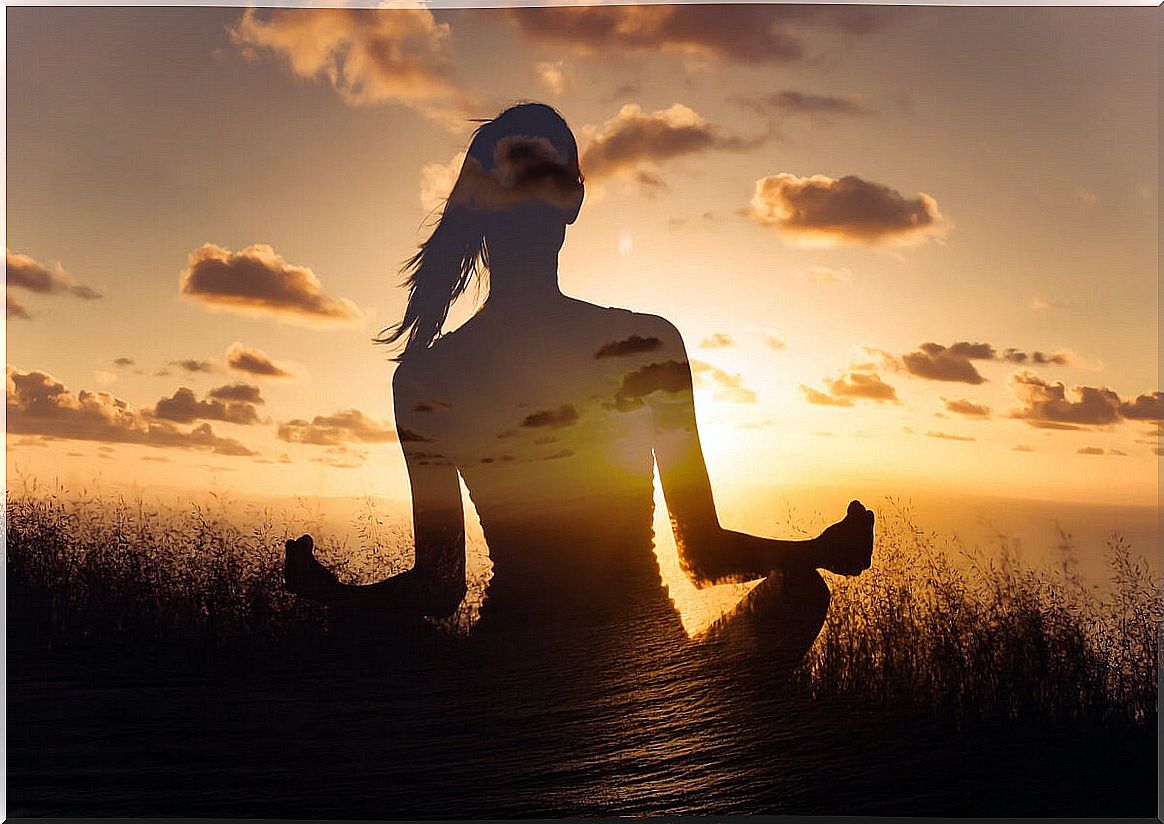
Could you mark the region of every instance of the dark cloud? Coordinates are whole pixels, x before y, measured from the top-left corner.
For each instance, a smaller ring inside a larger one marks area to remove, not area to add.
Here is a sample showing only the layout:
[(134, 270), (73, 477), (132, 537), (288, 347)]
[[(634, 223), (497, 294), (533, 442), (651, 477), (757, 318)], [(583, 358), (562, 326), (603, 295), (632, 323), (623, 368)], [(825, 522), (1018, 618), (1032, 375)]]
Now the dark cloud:
[(721, 389), (713, 396), (715, 400), (733, 403), (755, 403), (757, 399), (755, 393), (744, 385), (742, 376), (738, 374), (732, 374), (705, 362), (692, 360), (690, 365), (696, 379), (702, 381), (709, 380)]
[[(212, 361), (197, 359), (182, 359), (168, 362), (171, 365), (176, 366), (189, 373), (212, 373), (218, 369)], [(168, 372), (159, 372), (158, 376), (169, 374)]]
[(216, 435), (208, 422), (186, 431), (179, 429), (169, 421), (159, 420), (106, 392), (81, 391), (75, 394), (49, 375), (40, 371), (23, 372), (9, 365), (6, 369), (6, 396), (7, 430), (11, 434), (26, 434), (65, 439), (133, 444), (165, 448), (202, 449), (225, 455), (252, 456), (258, 454), (237, 440)]
[(375, 421), (356, 409), (345, 409), (328, 416), (316, 416), (310, 421), (303, 419), (294, 419), (278, 425), (277, 437), (285, 442), (329, 446), (336, 446), (352, 442), (371, 443), (385, 443), (405, 439), (404, 430), (399, 435), (385, 423)]
[[(254, 397), (258, 400), (250, 400), (227, 397), (238, 393), (238, 388), (246, 385), (239, 384), (232, 386), (219, 387), (211, 392), (210, 398), (198, 400), (194, 392), (186, 387), (180, 387), (171, 397), (160, 399), (153, 408), (152, 414), (158, 418), (179, 423), (191, 423), (197, 420), (217, 421), (245, 425), (251, 425), (259, 422), (256, 404), (264, 402), (255, 393)], [(224, 393), (215, 397), (215, 392)]]
[(10, 290), (6, 290), (6, 319), (30, 319), (31, 317), (27, 310), (19, 300), (13, 296)]
[(1111, 389), (1086, 386), (1077, 386), (1073, 389), (1079, 400), (1067, 399), (1065, 385), (1061, 382), (1049, 383), (1033, 373), (1024, 371), (1011, 375), (1010, 387), (1023, 406), (1011, 412), (1011, 416), (1025, 421), (1030, 425), (1042, 428), (1071, 429), (1093, 426), (1104, 426), (1116, 423), (1121, 419), (1121, 402), (1117, 394)]
[(1158, 391), (1149, 394), (1141, 394), (1131, 401), (1126, 401), (1121, 404), (1120, 411), (1123, 417), (1130, 420), (1137, 420), (1160, 421), (1164, 420), (1164, 392)]
[(1012, 447), (1012, 451), (1028, 453), (1036, 451), (1031, 446), (1024, 444), (1019, 444)]
[(226, 350), (226, 362), (229, 368), (260, 377), (285, 378), (294, 377), (294, 373), (286, 367), (277, 363), (261, 350), (247, 347), (236, 341)]
[(29, 319), (31, 316), (21, 301), (12, 295), (12, 290), (22, 290), (41, 295), (68, 294), (84, 300), (95, 300), (103, 298), (102, 294), (87, 286), (77, 283), (76, 279), (58, 262), (52, 269), (28, 255), (15, 253), (6, 247), (6, 319)]
[(424, 413), (431, 413), (439, 411), (443, 411), (452, 409), (452, 404), (441, 400), (436, 400), (426, 401), (422, 400), (417, 402), (413, 407), (413, 412)]
[(632, 335), (625, 339), (606, 343), (600, 347), (593, 357), (597, 359), (626, 356), (653, 351), (663, 347), (660, 339), (656, 337), (644, 337), (637, 335)]
[(1121, 455), (1125, 454), (1116, 450), (1108, 450), (1098, 447), (1089, 446), (1087, 447), (1081, 447), (1076, 450), (1076, 454), (1083, 455), (1093, 455), (1097, 456), (1102, 455)]
[(894, 387), (882, 380), (873, 364), (854, 364), (847, 371), (836, 379), (825, 378), (826, 391), (822, 392), (804, 385), (800, 387), (809, 403), (819, 405), (828, 405), (846, 407), (852, 406), (854, 400), (868, 400), (878, 403), (899, 403)]
[(920, 344), (919, 350), (902, 355), (901, 362), (910, 374), (930, 380), (965, 383), (975, 385), (983, 383), (986, 379), (979, 373), (972, 360), (988, 360), (993, 359), (995, 352), (989, 344), (974, 344), (966, 342), (960, 342), (948, 347), (932, 342)]
[(130, 357), (118, 357), (113, 360), (113, 365), (120, 367), (128, 367), (135, 364), (135, 360)]
[(267, 244), (255, 244), (236, 253), (208, 243), (189, 255), (189, 265), (180, 278), (180, 293), (211, 307), (253, 316), (264, 315), (306, 323), (349, 323), (362, 319), (362, 313), (350, 300), (333, 298), (325, 294), (321, 283), (311, 269), (288, 263)]
[(949, 221), (941, 214), (937, 202), (924, 192), (909, 199), (887, 186), (850, 175), (835, 179), (820, 174), (803, 178), (785, 172), (757, 180), (748, 215), (757, 222), (773, 228), (784, 237), (811, 245), (863, 244), (868, 245), (910, 245), (944, 238), (950, 227)]
[(741, 97), (736, 99), (740, 104), (760, 114), (775, 114), (787, 116), (804, 115), (819, 117), (836, 116), (867, 116), (875, 113), (866, 104), (861, 95), (824, 95), (791, 90), (785, 90), (762, 97)]
[[(1069, 352), (1047, 354), (1037, 350), (1030, 353), (1011, 348), (999, 351), (989, 343), (960, 341), (947, 346), (933, 342), (923, 342), (916, 351), (902, 355), (901, 364), (911, 374), (929, 380), (964, 383), (977, 385), (987, 381), (971, 361), (986, 361), (1044, 365), (1068, 365), (1072, 360)], [(896, 359), (887, 353), (881, 353), (896, 364)]]
[(620, 386), (615, 395), (612, 407), (622, 412), (626, 412), (642, 407), (647, 396), (657, 392), (675, 394), (692, 391), (691, 368), (687, 362), (668, 360), (653, 363), (628, 373), (623, 376)]
[(942, 398), (945, 409), (950, 412), (967, 417), (974, 418), (989, 418), (991, 415), (991, 410), (989, 406), (980, 404), (964, 399), (953, 400)]
[(976, 441), (976, 438), (968, 436), (964, 436), (940, 431), (926, 431), (925, 436), (933, 438), (947, 440), (962, 442), (971, 442)]
[(227, 402), (248, 403), (261, 405), (265, 402), (258, 386), (241, 382), (234, 383), (212, 388), (208, 394), (210, 398)]
[(563, 405), (555, 409), (540, 410), (525, 417), (519, 425), (526, 428), (540, 428), (544, 427), (559, 428), (572, 425), (578, 421), (580, 415), (573, 405)]
[(420, 8), (372, 9), (336, 8), (260, 10), (247, 9), (228, 34), (246, 56), (255, 58), (268, 53), (283, 61), (298, 78), (328, 80), (347, 103), (354, 106), (393, 103), (403, 104), (446, 124), (464, 118), (472, 105), (469, 97), (453, 82), (449, 57), (450, 25), (437, 21), (429, 10)]
[(587, 55), (607, 55), (621, 51), (669, 52), (709, 59), (758, 64), (797, 61), (805, 56), (802, 25), (830, 27), (858, 35), (873, 28), (882, 17), (871, 9), (753, 4), (741, 5), (643, 4), (639, 5), (604, 5), (546, 8), (509, 8), (503, 13), (519, 27), (523, 34), (537, 44)]
[(1007, 349), (1002, 352), (1000, 359), (1012, 363), (1018, 364), (1051, 365), (1068, 365), (1071, 361), (1070, 353), (1062, 352), (1049, 354), (1038, 351), (1028, 353), (1013, 349)]
[(587, 177), (594, 180), (621, 174), (629, 176), (648, 186), (663, 186), (662, 182), (650, 168), (650, 164), (686, 156), (698, 155), (713, 150), (738, 151), (754, 147), (761, 141), (728, 136), (688, 107), (677, 103), (666, 109), (646, 113), (637, 105), (625, 104), (617, 115), (596, 131), (582, 152), (580, 165)]

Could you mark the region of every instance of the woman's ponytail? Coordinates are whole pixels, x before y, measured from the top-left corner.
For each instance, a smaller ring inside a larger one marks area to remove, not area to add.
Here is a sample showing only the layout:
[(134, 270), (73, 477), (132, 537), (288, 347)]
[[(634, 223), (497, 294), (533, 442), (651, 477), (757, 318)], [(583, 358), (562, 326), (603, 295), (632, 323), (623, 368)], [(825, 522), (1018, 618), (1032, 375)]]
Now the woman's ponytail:
[(389, 345), (403, 339), (404, 347), (396, 359), (401, 360), (427, 348), (439, 337), (451, 306), (466, 289), (475, 276), (479, 276), (488, 265), (481, 214), (473, 209), (449, 202), (431, 235), (404, 265), (409, 295), (403, 318), (399, 324), (384, 330), (375, 342)]

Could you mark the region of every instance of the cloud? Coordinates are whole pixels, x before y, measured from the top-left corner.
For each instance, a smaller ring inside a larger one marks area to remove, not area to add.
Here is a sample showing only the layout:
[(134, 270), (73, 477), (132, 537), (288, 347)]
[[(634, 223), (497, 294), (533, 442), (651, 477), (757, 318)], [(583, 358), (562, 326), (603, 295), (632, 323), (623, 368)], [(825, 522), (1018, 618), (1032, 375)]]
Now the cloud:
[(976, 441), (976, 438), (968, 436), (964, 436), (940, 431), (926, 431), (925, 436), (933, 438), (947, 440), (962, 442), (971, 442)]
[(783, 339), (776, 335), (771, 333), (761, 333), (761, 339), (764, 345), (769, 349), (775, 351), (780, 351), (785, 349), (786, 345)]
[(899, 403), (895, 388), (882, 380), (873, 363), (853, 364), (841, 375), (835, 379), (827, 378), (823, 381), (827, 391), (823, 392), (802, 384), (800, 388), (806, 399), (810, 404), (850, 407), (855, 400), (868, 400), (878, 403)]
[(385, 422), (375, 421), (356, 409), (345, 409), (328, 416), (316, 416), (310, 421), (303, 419), (295, 419), (279, 424), (276, 437), (286, 442), (327, 446), (335, 446), (347, 443), (386, 443), (405, 439), (403, 430), (399, 435)]
[(266, 53), (285, 63), (295, 76), (306, 79), (326, 79), (348, 104), (354, 106), (394, 103), (407, 106), (429, 117), (450, 125), (464, 119), (473, 102), (453, 81), (449, 56), (450, 25), (437, 22), (429, 10), (420, 8), (377, 10), (333, 8), (268, 10), (265, 14), (251, 8), (229, 29), (230, 39), (246, 56), (256, 60)]
[(31, 317), (27, 310), (19, 300), (13, 296), (10, 290), (6, 290), (6, 319), (30, 319)]
[(735, 345), (735, 342), (731, 336), (725, 333), (714, 333), (701, 341), (699, 345), (701, 348), (712, 349), (731, 347)]
[(740, 104), (760, 114), (775, 114), (787, 116), (803, 115), (823, 119), (829, 116), (854, 116), (859, 117), (871, 115), (875, 112), (866, 104), (862, 95), (855, 94), (841, 95), (828, 95), (789, 90), (785, 90), (762, 97), (747, 97), (735, 98)]
[(721, 389), (712, 396), (717, 401), (746, 404), (755, 403), (757, 399), (754, 391), (744, 386), (742, 376), (738, 374), (731, 374), (711, 364), (700, 361), (694, 360), (690, 363), (691, 369), (698, 381), (703, 382), (709, 380)]
[(1019, 364), (1031, 363), (1037, 365), (1069, 365), (1072, 361), (1072, 355), (1068, 352), (1060, 352), (1049, 354), (1038, 351), (1028, 353), (1013, 349), (1006, 349), (1000, 354), (998, 359), (1012, 363)]
[(647, 185), (662, 186), (663, 182), (653, 169), (653, 164), (682, 157), (700, 155), (712, 150), (741, 151), (758, 145), (759, 140), (748, 140), (724, 134), (689, 107), (676, 103), (669, 108), (647, 113), (634, 103), (622, 106), (618, 114), (600, 127), (586, 127), (582, 132), (588, 139), (581, 155), (580, 166), (587, 177), (594, 180), (620, 175), (627, 176)]
[(437, 162), (425, 164), (421, 169), (420, 192), (420, 203), (426, 215), (440, 209), (452, 191), (465, 160), (467, 153), (463, 150), (455, 154), (447, 165)]
[(916, 351), (903, 355), (899, 364), (889, 353), (881, 353), (896, 366), (901, 366), (912, 375), (929, 380), (964, 383), (977, 385), (987, 381), (971, 361), (986, 361), (1007, 362), (1016, 364), (1065, 365), (1072, 363), (1073, 357), (1070, 352), (1063, 351), (1052, 354), (1036, 351), (1030, 353), (1011, 348), (999, 352), (989, 343), (960, 341), (947, 346), (933, 342), (921, 343)]
[(835, 179), (820, 174), (802, 178), (786, 172), (758, 179), (748, 213), (751, 218), (762, 225), (772, 227), (779, 235), (802, 245), (832, 246), (849, 244), (906, 246), (944, 239), (953, 224), (941, 214), (936, 200), (923, 192), (909, 199), (887, 186), (850, 175)]
[(40, 295), (68, 294), (84, 300), (95, 300), (103, 298), (102, 294), (87, 286), (81, 284), (58, 262), (51, 268), (27, 255), (16, 253), (6, 247), (6, 319), (29, 319), (31, 315), (21, 301), (12, 295), (12, 290), (22, 290)]
[(1011, 452), (1012, 451), (1024, 453), (1030, 453), (1035, 451), (1031, 446), (1024, 444), (1018, 444), (1011, 448)]
[(559, 60), (554, 62), (544, 61), (535, 63), (535, 70), (541, 83), (555, 95), (560, 95), (570, 90), (572, 86), (572, 81), (566, 73), (564, 61)]
[(1097, 456), (1101, 455), (1122, 456), (1127, 454), (1117, 449), (1110, 449), (1106, 450), (1099, 447), (1087, 446), (1089, 447), (1081, 447), (1076, 450), (1076, 454)]
[(209, 450), (221, 455), (252, 456), (258, 454), (237, 440), (216, 435), (208, 422), (188, 430), (181, 430), (168, 421), (160, 421), (108, 393), (83, 390), (75, 394), (49, 375), (39, 371), (23, 372), (13, 366), (6, 366), (6, 397), (7, 431), (11, 434), (38, 435), (51, 438), (144, 445), (153, 447)]
[(653, 363), (623, 375), (620, 386), (615, 395), (612, 407), (623, 412), (628, 412), (643, 406), (646, 398), (657, 391), (671, 395), (692, 391), (691, 368), (686, 362), (669, 360)]
[(235, 342), (226, 351), (226, 362), (229, 368), (259, 377), (286, 378), (295, 377), (294, 373), (289, 368), (274, 361), (262, 350), (247, 347), (239, 342)]
[(190, 358), (192, 359), (186, 359), (170, 361), (169, 365), (177, 366), (184, 371), (191, 373), (212, 373), (218, 370), (216, 366), (212, 361)]
[(282, 319), (314, 324), (327, 323), (350, 323), (362, 318), (362, 313), (351, 300), (333, 298), (325, 294), (321, 283), (311, 269), (289, 264), (269, 245), (255, 244), (235, 253), (208, 242), (189, 256), (189, 265), (180, 278), (180, 293), (213, 309), (223, 309), (250, 316), (267, 315)]
[(1150, 394), (1141, 394), (1131, 401), (1125, 401), (1120, 406), (1120, 412), (1123, 417), (1130, 420), (1164, 421), (1164, 392), (1156, 391)]
[(258, 386), (242, 382), (233, 383), (213, 388), (208, 393), (209, 398), (230, 403), (237, 403), (264, 404), (265, 400), (261, 396), (261, 392)]
[(815, 266), (805, 271), (797, 272), (797, 278), (810, 279), (819, 285), (828, 285), (844, 283), (850, 283), (852, 279), (852, 270), (846, 267)]
[[(159, 399), (151, 413), (158, 418), (179, 423), (191, 423), (197, 420), (218, 421), (251, 426), (259, 421), (256, 405), (264, 402), (257, 392), (257, 387), (248, 387), (244, 384), (214, 388), (207, 399), (198, 400), (194, 392), (186, 387), (179, 387), (171, 397)], [(240, 392), (247, 397), (239, 398), (240, 388), (248, 390), (253, 389), (254, 393)]]
[(1023, 420), (1035, 427), (1058, 429), (1074, 429), (1093, 426), (1105, 426), (1117, 423), (1121, 417), (1121, 400), (1112, 389), (1087, 386), (1076, 386), (1073, 390), (1080, 400), (1067, 399), (1066, 388), (1062, 382), (1049, 383), (1033, 373), (1026, 371), (1013, 373), (1010, 380), (1011, 390), (1024, 406), (1009, 413), (1011, 417)]
[(423, 400), (418, 400), (413, 407), (413, 411), (419, 413), (431, 413), (453, 409), (453, 404), (440, 400), (433, 400), (429, 401)]
[(970, 418), (989, 418), (991, 415), (991, 410), (989, 406), (976, 403), (965, 399), (955, 400), (946, 399), (943, 396), (942, 400), (947, 411)]
[(865, 9), (762, 5), (641, 5), (606, 5), (548, 8), (509, 8), (504, 13), (533, 42), (559, 50), (563, 48), (585, 55), (608, 55), (622, 51), (667, 52), (707, 59), (759, 64), (796, 61), (805, 57), (805, 47), (799, 25), (802, 21), (817, 27), (833, 27), (852, 33), (862, 33), (874, 27), (880, 18), (874, 11)]
[(901, 361), (905, 368), (910, 374), (929, 380), (965, 383), (975, 385), (983, 383), (986, 379), (979, 373), (971, 360), (990, 360), (994, 358), (995, 352), (989, 344), (974, 344), (967, 342), (958, 342), (948, 347), (932, 342), (921, 343), (918, 350), (902, 356)]
[(135, 365), (135, 359), (130, 357), (118, 357), (113, 360), (113, 364), (119, 368), (123, 368)]
[(322, 455), (309, 459), (313, 462), (319, 463), (336, 468), (351, 469), (361, 467), (369, 455), (367, 451), (344, 445), (326, 447)]
[(1050, 309), (1061, 309), (1069, 306), (1067, 302), (1057, 299), (1049, 299), (1037, 296), (1031, 299), (1029, 306), (1031, 310), (1038, 311), (1044, 311)]
[(519, 425), (526, 428), (560, 428), (572, 425), (578, 421), (579, 414), (573, 405), (563, 405), (555, 409), (540, 410), (525, 417)]
[(807, 386), (801, 383), (800, 388), (804, 394), (808, 403), (816, 405), (824, 405), (844, 407), (849, 407), (853, 406), (853, 402), (846, 398), (833, 396)]
[(654, 336), (644, 337), (637, 335), (632, 335), (628, 338), (603, 344), (593, 356), (597, 359), (626, 356), (654, 351), (662, 347), (662, 343), (660, 339)]

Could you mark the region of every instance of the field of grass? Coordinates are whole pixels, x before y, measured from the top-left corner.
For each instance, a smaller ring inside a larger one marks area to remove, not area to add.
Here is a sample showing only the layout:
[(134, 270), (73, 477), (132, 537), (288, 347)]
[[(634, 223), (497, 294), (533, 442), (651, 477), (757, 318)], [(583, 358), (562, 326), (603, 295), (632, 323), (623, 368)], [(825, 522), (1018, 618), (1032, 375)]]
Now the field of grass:
[[(1067, 553), (1057, 567), (1033, 568), (1006, 552), (958, 554), (915, 524), (908, 507), (889, 500), (880, 508), (873, 568), (856, 579), (830, 578), (833, 600), (824, 629), (797, 675), (811, 694), (906, 710), (963, 724), (981, 720), (1015, 720), (1153, 730), (1156, 722), (1159, 629), (1164, 618), (1161, 582), (1123, 540), (1113, 535), (1106, 550), (1111, 581), (1099, 588), (1080, 579)], [(111, 644), (161, 644), (215, 656), (229, 651), (292, 648), (323, 641), (329, 632), (326, 613), (287, 594), (282, 587), (282, 545), (285, 538), (313, 528), (310, 516), (251, 509), (241, 518), (219, 501), (172, 510), (118, 497), (103, 498), (34, 486), (6, 497), (6, 547), (10, 637), (58, 648)], [(409, 526), (383, 519), (369, 500), (356, 517), (352, 542), (318, 544), (318, 555), (349, 581), (370, 581), (410, 565)], [(468, 628), (481, 602), (487, 571), (479, 568), (463, 608), (444, 627), (453, 633)]]

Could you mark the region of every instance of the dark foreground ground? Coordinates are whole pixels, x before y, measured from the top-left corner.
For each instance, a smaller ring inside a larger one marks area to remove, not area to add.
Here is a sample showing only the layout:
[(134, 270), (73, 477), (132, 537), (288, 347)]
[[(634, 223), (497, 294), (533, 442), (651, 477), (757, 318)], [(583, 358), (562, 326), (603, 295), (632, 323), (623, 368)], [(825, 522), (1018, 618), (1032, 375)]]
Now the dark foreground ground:
[(1157, 768), (1155, 735), (1091, 731), (1083, 727), (977, 722), (968, 729), (812, 697), (792, 687), (671, 662), (646, 669), (624, 660), (584, 671), (549, 646), (517, 667), (458, 649), (421, 652), (382, 646), (210, 657), (178, 650), (44, 651), (10, 636), (8, 670), (8, 812), (15, 816), (125, 816), (311, 818), (427, 818), (674, 814), (853, 814), (951, 816), (1155, 816)]

